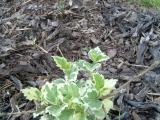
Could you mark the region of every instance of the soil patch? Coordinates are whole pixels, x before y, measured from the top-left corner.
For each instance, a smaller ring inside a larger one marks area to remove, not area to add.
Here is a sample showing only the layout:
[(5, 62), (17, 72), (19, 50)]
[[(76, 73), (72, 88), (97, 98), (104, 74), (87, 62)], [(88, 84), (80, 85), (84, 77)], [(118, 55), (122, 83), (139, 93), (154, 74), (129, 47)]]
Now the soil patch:
[[(57, 69), (51, 58), (52, 55), (57, 55), (64, 56), (73, 61), (81, 58), (87, 60), (87, 52), (92, 48), (99, 46), (110, 58), (110, 60), (104, 63), (102, 69), (99, 71), (107, 78), (115, 78), (119, 81), (117, 85), (118, 91), (113, 99), (115, 105), (113, 110), (110, 111), (109, 116), (114, 120), (158, 120), (160, 115), (160, 70), (159, 66), (160, 54), (160, 15), (154, 11), (141, 9), (133, 5), (129, 5), (124, 2), (110, 2), (89, 0), (85, 0), (82, 2), (79, 0), (66, 1), (64, 11), (62, 6), (60, 6), (56, 0), (40, 0), (42, 1), (30, 0), (27, 1), (23, 0), (4, 0), (0, 2), (0, 86), (0, 112), (10, 113), (14, 112), (25, 111), (34, 109), (33, 103), (26, 100), (20, 92), (21, 89), (27, 86), (32, 86), (40, 88), (46, 81), (50, 81), (63, 75), (59, 69)], [(3, 120), (33, 120), (31, 113), (21, 115), (17, 114), (15, 115), (7, 115), (0, 118)]]

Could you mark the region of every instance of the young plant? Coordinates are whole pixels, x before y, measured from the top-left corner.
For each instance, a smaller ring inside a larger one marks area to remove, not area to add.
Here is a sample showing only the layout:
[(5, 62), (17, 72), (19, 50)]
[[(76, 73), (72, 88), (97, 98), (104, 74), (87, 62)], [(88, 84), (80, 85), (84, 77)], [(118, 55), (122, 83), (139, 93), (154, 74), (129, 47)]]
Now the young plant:
[[(115, 89), (115, 85), (117, 81), (118, 80), (110, 79), (105, 79), (103, 75), (97, 72), (98, 68), (102, 65), (99, 63), (109, 59), (109, 57), (104, 54), (98, 47), (95, 48), (89, 51), (88, 55), (90, 59), (93, 62), (88, 62), (83, 60), (79, 60), (75, 62), (70, 62), (66, 59), (64, 57), (54, 56), (53, 55), (53, 59), (58, 67), (64, 72), (64, 78), (57, 79), (50, 82), (45, 83), (40, 90), (32, 87), (30, 88), (23, 89), (22, 92), (24, 95), (28, 100), (32, 100), (37, 102), (41, 105), (40, 106), (34, 114), (33, 113), (34, 117), (40, 116), (42, 120), (103, 120), (107, 115), (109, 111), (113, 106), (113, 104), (110, 98), (101, 99), (102, 97), (107, 95), (110, 94), (113, 89)], [(85, 81), (81, 79), (82, 80), (77, 80), (78, 72), (83, 71), (88, 73), (89, 75)]]

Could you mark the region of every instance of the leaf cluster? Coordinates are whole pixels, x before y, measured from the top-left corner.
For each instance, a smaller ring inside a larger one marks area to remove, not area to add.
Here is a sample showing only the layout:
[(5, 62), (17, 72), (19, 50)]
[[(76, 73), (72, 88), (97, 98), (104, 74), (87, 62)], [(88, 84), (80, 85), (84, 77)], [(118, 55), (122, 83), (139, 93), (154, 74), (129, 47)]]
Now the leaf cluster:
[[(115, 87), (117, 80), (111, 79), (105, 79), (103, 75), (98, 73), (97, 70), (102, 65), (99, 63), (109, 59), (109, 57), (104, 54), (100, 49), (101, 48), (97, 47), (89, 51), (88, 55), (90, 59), (93, 62), (88, 62), (83, 60), (79, 60), (74, 62), (69, 62), (66, 58), (57, 56), (53, 56), (53, 59), (58, 67), (64, 72), (64, 78), (57, 79), (52, 81), (53, 82), (48, 82), (43, 85), (41, 89), (33, 88), (34, 87), (23, 89), (22, 92), (27, 99), (30, 100), (36, 101), (40, 103), (40, 107), (36, 113), (34, 113), (34, 117), (41, 116), (41, 120), (98, 120), (103, 120), (107, 115), (109, 111), (113, 106), (112, 102), (109, 98), (101, 99), (100, 98), (109, 94)], [(80, 80), (76, 79), (80, 71), (88, 72), (89, 76), (85, 82), (83, 78)]]

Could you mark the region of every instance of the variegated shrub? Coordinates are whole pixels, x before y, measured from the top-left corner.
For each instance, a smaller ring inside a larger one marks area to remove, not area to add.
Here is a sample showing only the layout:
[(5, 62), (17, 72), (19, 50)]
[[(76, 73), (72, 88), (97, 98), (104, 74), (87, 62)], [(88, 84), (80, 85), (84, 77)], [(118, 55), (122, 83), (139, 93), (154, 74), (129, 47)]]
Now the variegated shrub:
[[(52, 82), (48, 82), (44, 84), (40, 90), (32, 87), (30, 88), (23, 89), (22, 92), (24, 95), (28, 100), (32, 100), (37, 102), (41, 105), (40, 106), (36, 111), (37, 112), (33, 113), (34, 117), (40, 116), (42, 120), (103, 120), (107, 115), (109, 111), (113, 106), (112, 102), (109, 98), (101, 99), (102, 97), (107, 95), (110, 94), (113, 89), (115, 89), (115, 85), (117, 81), (118, 80), (110, 79), (105, 79), (103, 75), (98, 73), (97, 70), (102, 65), (99, 63), (109, 59), (109, 57), (104, 54), (100, 49), (101, 48), (97, 47), (89, 51), (88, 55), (90, 59), (93, 62), (89, 62), (82, 60), (81, 60), (74, 62), (70, 62), (66, 59), (64, 57), (54, 56), (53, 55), (53, 59), (58, 67), (64, 72), (64, 78), (57, 79)], [(88, 80), (83, 80), (83, 78), (82, 77), (79, 81), (77, 78), (79, 71), (83, 71), (88, 74)]]

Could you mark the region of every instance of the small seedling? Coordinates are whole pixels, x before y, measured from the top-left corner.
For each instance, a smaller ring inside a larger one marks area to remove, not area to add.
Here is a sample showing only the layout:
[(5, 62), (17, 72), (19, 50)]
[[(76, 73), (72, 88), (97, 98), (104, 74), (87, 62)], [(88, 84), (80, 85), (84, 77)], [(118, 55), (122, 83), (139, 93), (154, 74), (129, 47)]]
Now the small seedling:
[[(109, 98), (105, 97), (105, 99), (101, 99), (102, 97), (107, 95), (110, 94), (113, 89), (115, 89), (115, 85), (117, 81), (118, 80), (112, 79), (105, 79), (103, 75), (97, 72), (101, 65), (100, 63), (109, 59), (109, 57), (104, 54), (100, 49), (101, 48), (97, 47), (89, 51), (88, 55), (90, 59), (93, 62), (88, 62), (84, 60), (80, 60), (73, 62), (69, 62), (66, 58), (57, 56), (53, 56), (53, 59), (58, 67), (64, 72), (64, 78), (57, 79), (52, 81), (53, 82), (48, 82), (43, 85), (41, 89), (33, 88), (34, 87), (23, 89), (22, 92), (27, 99), (31, 101), (35, 101), (39, 103), (41, 105), (33, 115), (35, 117), (40, 116), (42, 120), (103, 120), (107, 115), (109, 111), (113, 106), (113, 102)], [(90, 75), (86, 78), (89, 79), (84, 81), (82, 77), (80, 81), (77, 77), (80, 71), (83, 71), (88, 73)]]

